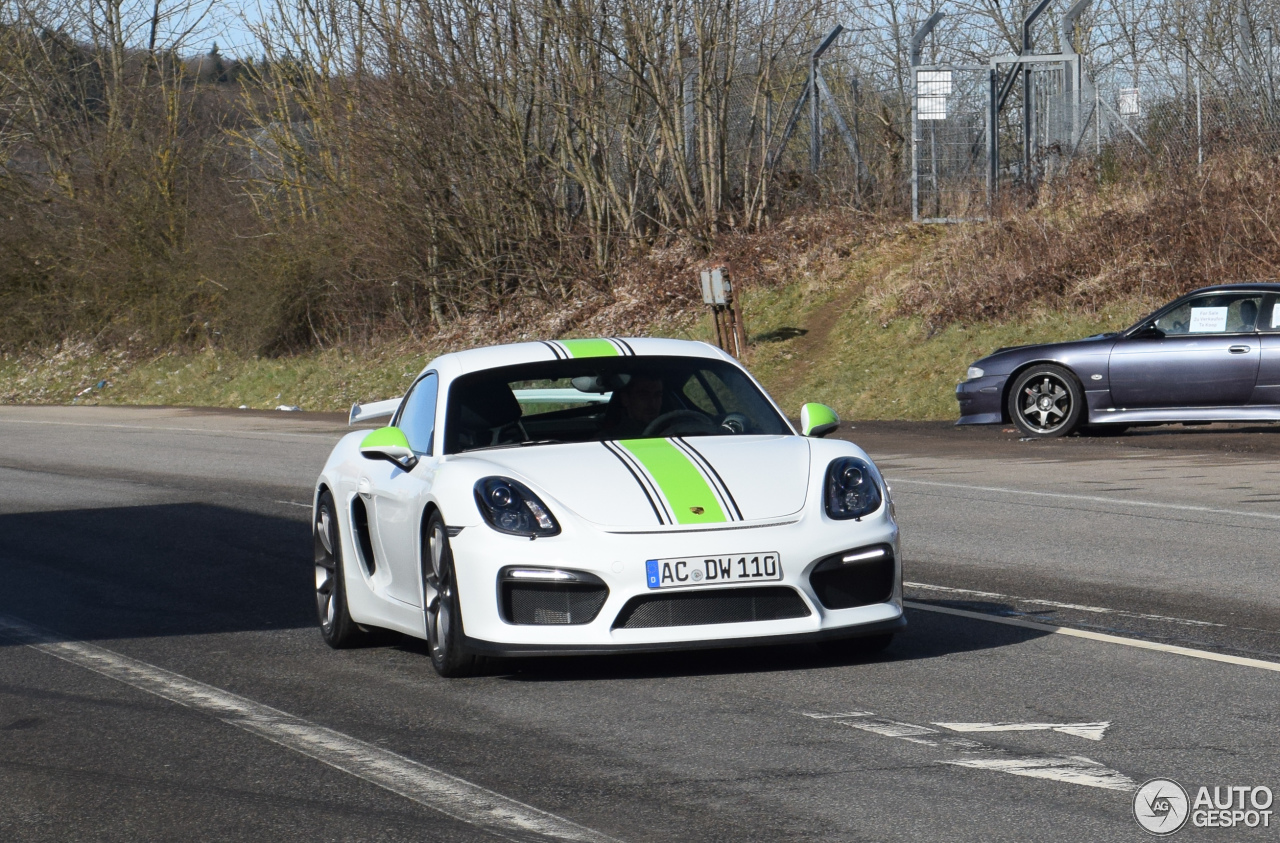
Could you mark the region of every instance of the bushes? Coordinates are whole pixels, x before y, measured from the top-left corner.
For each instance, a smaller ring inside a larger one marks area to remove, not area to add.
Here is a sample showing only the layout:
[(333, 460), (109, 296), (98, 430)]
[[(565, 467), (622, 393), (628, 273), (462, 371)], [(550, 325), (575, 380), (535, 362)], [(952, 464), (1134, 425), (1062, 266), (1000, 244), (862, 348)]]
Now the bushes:
[(1138, 174), (1101, 186), (1080, 171), (1069, 184), (1047, 189), (1037, 207), (1004, 212), (992, 222), (953, 230), (928, 257), (913, 265), (905, 283), (896, 290), (894, 312), (923, 316), (932, 332), (951, 324), (1004, 319), (1027, 314), (1037, 308), (1067, 308), (1095, 313), (1115, 300), (1137, 298), (1160, 302), (1201, 286), (1238, 281), (1273, 280), (1280, 265), (1280, 211), (1275, 196), (1280, 184), (1280, 160), (1237, 149), (1205, 162), (1202, 173), (1187, 169)]

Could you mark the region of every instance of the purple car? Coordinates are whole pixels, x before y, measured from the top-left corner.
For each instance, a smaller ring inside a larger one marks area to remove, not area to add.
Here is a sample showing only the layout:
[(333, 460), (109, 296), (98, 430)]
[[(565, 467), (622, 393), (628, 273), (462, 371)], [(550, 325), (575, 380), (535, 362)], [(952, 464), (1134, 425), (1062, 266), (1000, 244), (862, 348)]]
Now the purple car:
[(1001, 348), (974, 363), (956, 390), (961, 424), (1014, 423), (1027, 437), (1064, 437), (1087, 424), (1116, 433), (1128, 426), (1177, 422), (1280, 421), (1280, 284), (1257, 283), (1207, 287), (1181, 297), (1122, 332), (1102, 334), (1068, 342)]

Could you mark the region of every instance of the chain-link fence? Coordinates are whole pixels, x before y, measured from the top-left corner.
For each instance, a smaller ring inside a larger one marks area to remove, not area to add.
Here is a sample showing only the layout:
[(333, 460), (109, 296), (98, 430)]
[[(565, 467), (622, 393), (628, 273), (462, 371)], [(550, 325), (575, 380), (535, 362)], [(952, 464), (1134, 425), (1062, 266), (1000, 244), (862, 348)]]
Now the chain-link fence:
[(989, 202), (989, 163), (993, 151), (990, 135), (991, 70), (981, 66), (918, 66), (913, 70), (915, 97), (912, 128), (913, 165), (911, 183), (913, 219), (926, 222), (944, 222), (983, 218)]
[[(1264, 155), (1280, 154), (1280, 54), (1274, 33), (1280, 25), (1280, 0), (1192, 0), (1160, 4), (1150, 0), (1099, 0), (1046, 6), (1028, 31), (1029, 51), (1022, 49), (1022, 26), (1037, 0), (1009, 4), (872, 1), (831, 7), (845, 28), (819, 59), (820, 70), (855, 143), (842, 141), (842, 131), (823, 109), (814, 120), (807, 110), (774, 163), (784, 185), (810, 179), (881, 207), (909, 208), (922, 220), (970, 219), (984, 215), (990, 196), (1003, 190), (1028, 189), (1063, 176), (1071, 167), (1087, 167), (1104, 180), (1135, 168), (1192, 166), (1226, 150), (1252, 149)], [(986, 69), (995, 57), (1012, 57), (1025, 52), (1051, 59), (1027, 65), (997, 64), (995, 159), (986, 156)], [(798, 48), (792, 87), (778, 98), (781, 120), (805, 89), (804, 45)], [(912, 36), (939, 10), (945, 15), (917, 46), (921, 61), (912, 66)], [(812, 155), (815, 126), (821, 155)]]

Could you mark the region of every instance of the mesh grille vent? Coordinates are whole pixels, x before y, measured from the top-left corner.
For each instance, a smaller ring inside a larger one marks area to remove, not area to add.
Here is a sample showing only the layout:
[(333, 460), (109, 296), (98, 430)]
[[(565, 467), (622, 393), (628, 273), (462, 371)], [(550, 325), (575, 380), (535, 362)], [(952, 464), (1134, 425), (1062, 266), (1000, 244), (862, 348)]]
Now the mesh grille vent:
[(507, 581), (502, 584), (503, 606), (505, 618), (510, 623), (524, 625), (572, 625), (588, 623), (594, 619), (607, 598), (608, 588), (601, 585), (561, 584)]
[(808, 616), (812, 613), (797, 592), (789, 587), (774, 586), (703, 591), (641, 596), (631, 599), (619, 614), (613, 627), (629, 629), (686, 626), (790, 619)]

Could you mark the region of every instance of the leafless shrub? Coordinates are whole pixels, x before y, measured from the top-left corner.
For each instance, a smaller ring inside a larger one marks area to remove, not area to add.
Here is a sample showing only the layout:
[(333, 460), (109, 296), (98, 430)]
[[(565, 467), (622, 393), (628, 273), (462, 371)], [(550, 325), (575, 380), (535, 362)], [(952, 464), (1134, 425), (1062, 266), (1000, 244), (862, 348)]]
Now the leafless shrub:
[(1280, 161), (1244, 148), (1207, 160), (1201, 174), (1194, 167), (1143, 172), (1100, 187), (1086, 167), (1051, 201), (1001, 214), (995, 221), (956, 231), (911, 270), (907, 283), (896, 291), (894, 312), (922, 316), (935, 331), (950, 324), (1004, 319), (1025, 314), (1038, 307), (1078, 309), (1093, 312), (1115, 300), (1164, 300), (1201, 286), (1238, 281), (1274, 280), (1280, 265), (1280, 209), (1275, 194), (1280, 181)]

